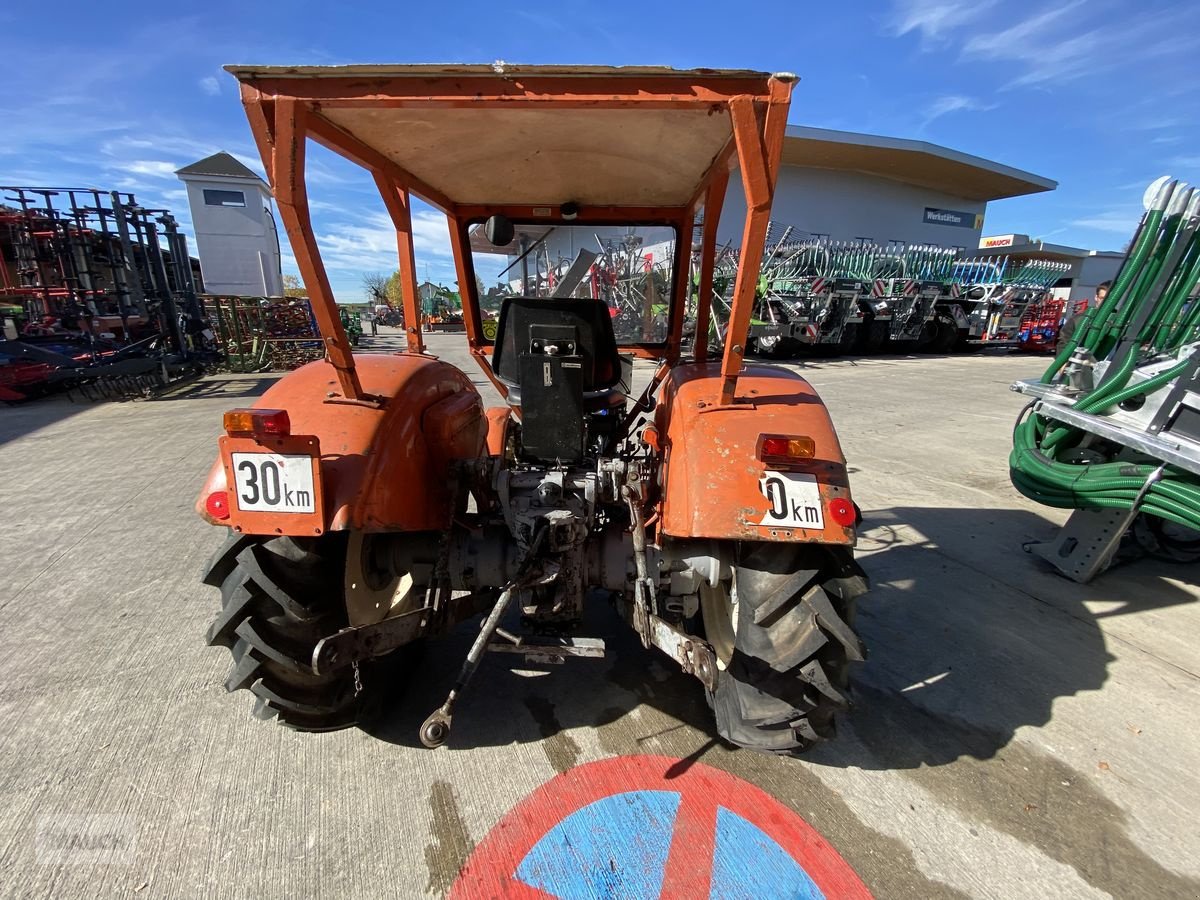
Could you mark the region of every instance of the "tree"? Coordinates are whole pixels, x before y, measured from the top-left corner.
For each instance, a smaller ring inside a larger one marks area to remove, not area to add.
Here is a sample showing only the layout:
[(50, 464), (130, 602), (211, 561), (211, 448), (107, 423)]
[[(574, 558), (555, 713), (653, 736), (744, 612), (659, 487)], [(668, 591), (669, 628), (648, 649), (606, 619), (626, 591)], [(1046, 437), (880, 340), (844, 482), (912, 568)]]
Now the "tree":
[(369, 302), (375, 305), (388, 304), (388, 290), (391, 277), (380, 272), (362, 274), (362, 284)]
[(295, 275), (289, 274), (282, 275), (283, 295), (290, 298), (307, 298), (307, 292), (299, 278)]

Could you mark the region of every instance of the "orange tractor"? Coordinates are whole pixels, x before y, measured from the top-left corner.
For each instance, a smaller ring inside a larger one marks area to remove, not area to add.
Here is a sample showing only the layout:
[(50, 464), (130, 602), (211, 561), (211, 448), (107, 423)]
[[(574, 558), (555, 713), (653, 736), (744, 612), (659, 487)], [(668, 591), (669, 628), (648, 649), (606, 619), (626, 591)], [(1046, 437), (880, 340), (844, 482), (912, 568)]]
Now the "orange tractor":
[[(481, 614), (481, 629), (446, 700), (421, 726), (420, 739), (431, 748), (448, 740), (454, 707), (487, 650), (509, 651), (546, 662), (604, 654), (603, 642), (576, 634), (585, 602), (611, 601), (647, 647), (658, 647), (704, 685), (721, 735), (740, 746), (788, 754), (833, 734), (833, 715), (847, 706), (847, 667), (865, 653), (852, 627), (855, 602), (867, 583), (852, 555), (858, 518), (842, 453), (826, 407), (804, 379), (784, 369), (745, 364), (743, 358), (794, 77), (742, 71), (585, 67), (515, 67), (488, 66), (231, 67), (326, 345), (326, 358), (282, 377), (253, 407), (226, 412), (219, 456), (197, 501), (199, 515), (229, 532), (203, 579), (221, 591), (221, 608), (207, 638), (233, 652), (228, 690), (246, 689), (256, 696), (256, 714), (304, 731), (349, 727), (363, 716), (372, 692), (387, 688), (378, 659)], [(310, 224), (304, 172), (309, 139), (370, 170), (396, 229), (408, 350), (351, 354)], [(411, 198), (416, 195), (446, 213), (470, 351), (506, 404), (488, 409), (464, 372), (425, 352), (413, 249)], [(730, 173), (737, 172), (748, 200), (732, 309), (721, 359), (707, 348), (717, 227)], [(484, 329), (476, 287), (486, 276), (503, 295), (494, 329)], [(648, 384), (633, 396), (633, 358), (658, 362)], [(687, 356), (682, 335), (690, 307), (696, 319)]]

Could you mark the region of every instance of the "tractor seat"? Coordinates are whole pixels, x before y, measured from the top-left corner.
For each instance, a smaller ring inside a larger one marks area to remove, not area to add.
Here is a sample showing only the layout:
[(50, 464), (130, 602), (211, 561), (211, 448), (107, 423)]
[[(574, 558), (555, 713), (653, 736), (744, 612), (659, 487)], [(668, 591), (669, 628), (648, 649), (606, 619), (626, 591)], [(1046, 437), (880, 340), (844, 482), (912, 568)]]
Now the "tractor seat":
[(622, 405), (630, 386), (616, 340), (608, 307), (603, 301), (596, 299), (566, 299), (511, 297), (504, 300), (501, 308), (491, 365), (497, 376), (509, 388), (509, 405), (520, 407), (520, 354), (528, 351), (531, 341), (531, 326), (574, 326), (578, 337), (577, 354), (582, 359), (582, 380), (585, 408), (588, 412)]

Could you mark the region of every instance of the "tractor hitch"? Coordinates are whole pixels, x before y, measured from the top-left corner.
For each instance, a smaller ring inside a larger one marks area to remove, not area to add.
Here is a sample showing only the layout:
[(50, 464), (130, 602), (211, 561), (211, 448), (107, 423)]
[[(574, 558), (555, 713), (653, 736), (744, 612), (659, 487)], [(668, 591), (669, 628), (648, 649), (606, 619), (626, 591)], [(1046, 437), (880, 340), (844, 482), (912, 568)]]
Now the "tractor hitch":
[(319, 641), (314, 649), (311, 664), (314, 675), (322, 676), (336, 670), (394, 650), (417, 639), (425, 630), (432, 608), (422, 607), (413, 611), (385, 619), (377, 623), (345, 628)]

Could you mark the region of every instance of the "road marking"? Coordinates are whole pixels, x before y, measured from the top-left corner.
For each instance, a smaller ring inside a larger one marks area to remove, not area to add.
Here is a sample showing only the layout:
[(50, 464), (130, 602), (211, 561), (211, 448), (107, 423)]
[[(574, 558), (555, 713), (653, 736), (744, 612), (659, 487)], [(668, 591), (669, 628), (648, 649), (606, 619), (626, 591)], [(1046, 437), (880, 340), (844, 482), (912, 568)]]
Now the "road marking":
[(541, 786), (504, 816), (478, 846), (461, 871), (449, 897), (559, 898), (628, 897), (786, 897), (810, 900), (871, 898), (867, 888), (840, 855), (804, 820), (761, 789), (720, 770), (665, 757), (628, 756), (591, 763), (571, 769)]

